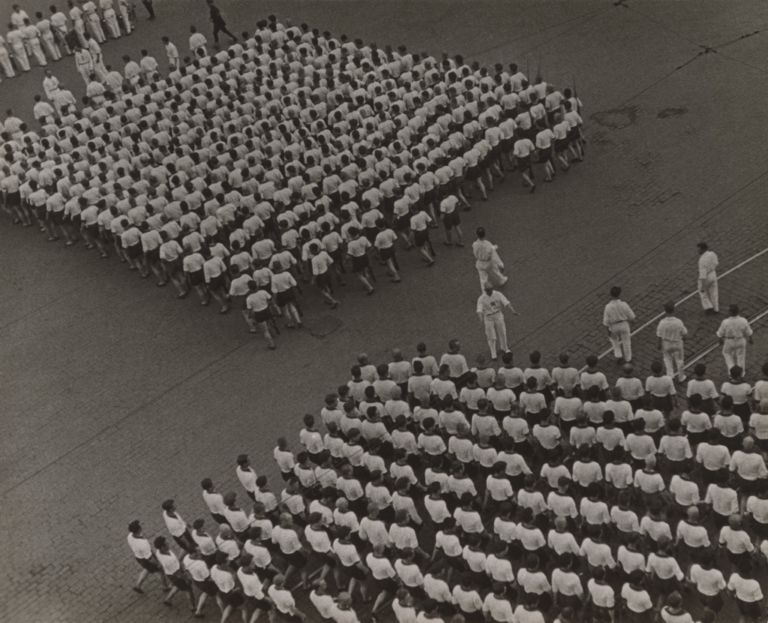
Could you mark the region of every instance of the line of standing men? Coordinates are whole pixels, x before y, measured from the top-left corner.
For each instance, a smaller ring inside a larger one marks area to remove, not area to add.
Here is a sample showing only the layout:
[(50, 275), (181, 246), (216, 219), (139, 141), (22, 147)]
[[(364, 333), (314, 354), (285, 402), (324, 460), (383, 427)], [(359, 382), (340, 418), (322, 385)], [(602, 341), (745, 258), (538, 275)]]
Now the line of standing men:
[[(610, 291), (611, 299), (604, 308), (603, 319), (617, 364), (632, 362), (631, 323), (637, 318), (630, 306), (621, 299), (621, 288), (615, 285)], [(664, 316), (657, 325), (656, 335), (668, 376), (682, 382), (686, 379), (684, 371), (684, 341), (688, 332), (683, 322), (674, 315), (675, 303), (669, 302), (664, 305)], [(747, 343), (752, 343), (753, 330), (748, 320), (742, 316), (738, 305), (729, 305), (729, 316), (723, 320), (715, 333), (722, 347), (722, 351), (727, 371), (736, 365), (745, 371)], [(717, 269), (719, 262), (716, 253), (710, 250), (706, 242), (700, 242), (697, 246), (699, 254), (698, 269), (698, 292), (704, 313), (708, 315), (719, 315), (719, 297)]]

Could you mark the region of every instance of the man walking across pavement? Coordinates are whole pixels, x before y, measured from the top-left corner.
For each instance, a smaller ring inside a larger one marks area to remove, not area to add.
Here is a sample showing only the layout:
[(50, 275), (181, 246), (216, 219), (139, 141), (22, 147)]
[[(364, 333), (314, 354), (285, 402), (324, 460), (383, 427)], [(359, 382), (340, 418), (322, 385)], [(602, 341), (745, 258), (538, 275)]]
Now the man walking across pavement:
[(684, 363), (684, 339), (687, 334), (687, 330), (683, 322), (674, 315), (676, 305), (672, 302), (667, 302), (664, 306), (665, 316), (658, 322), (656, 334), (658, 338), (659, 346), (666, 369), (666, 374), (671, 378), (676, 378), (681, 383), (686, 379), (683, 367)]
[(717, 255), (709, 249), (706, 242), (701, 242), (697, 244), (699, 254), (698, 267), (698, 289), (701, 301), (702, 307), (706, 313), (713, 315), (719, 313), (718, 281), (716, 270), (719, 263)]
[(615, 359), (619, 364), (631, 362), (632, 358), (630, 323), (635, 320), (635, 315), (629, 305), (620, 298), (622, 290), (617, 286), (613, 286), (610, 291), (611, 300), (605, 305), (603, 317), (603, 324), (607, 329), (610, 342), (612, 346)]
[(716, 333), (723, 347), (722, 351), (727, 371), (734, 366), (739, 366), (745, 373), (746, 349), (747, 342), (752, 343), (752, 337), (753, 331), (747, 319), (740, 315), (739, 305), (731, 304), (729, 308), (729, 317), (722, 321)]
[(517, 311), (513, 308), (509, 301), (501, 292), (495, 291), (492, 284), (487, 281), (484, 285), (484, 291), (478, 299), (476, 311), (484, 327), (492, 360), (497, 360), (497, 345), (504, 353), (509, 351), (505, 321), (503, 311), (508, 308), (514, 315), (518, 315)]
[(210, 17), (213, 27), (213, 36), (215, 45), (219, 45), (219, 33), (223, 33), (229, 36), (233, 42), (238, 38), (227, 29), (226, 24), (220, 9), (215, 5), (213, 0), (206, 0), (209, 7)]
[(496, 246), (486, 239), (486, 233), (483, 227), (479, 227), (476, 231), (477, 240), (472, 244), (472, 250), (476, 261), (475, 265), (480, 279), (481, 288), (484, 288), (485, 284), (489, 283), (494, 287), (502, 286), (507, 282), (508, 278), (502, 273), (504, 266), (498, 254)]

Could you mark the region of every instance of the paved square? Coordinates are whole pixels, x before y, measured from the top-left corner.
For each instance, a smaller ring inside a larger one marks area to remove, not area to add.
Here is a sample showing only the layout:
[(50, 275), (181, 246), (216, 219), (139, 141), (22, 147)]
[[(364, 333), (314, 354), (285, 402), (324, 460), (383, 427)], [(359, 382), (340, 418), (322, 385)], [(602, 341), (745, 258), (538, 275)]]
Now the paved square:
[[(0, 238), (4, 270), (0, 276), (0, 391), (4, 413), (0, 427), (0, 475), (4, 572), (0, 578), (0, 620), (15, 623), (187, 620), (180, 601), (173, 612), (162, 607), (156, 586), (143, 597), (129, 591), (137, 569), (123, 540), (128, 519), (141, 518), (148, 533), (164, 532), (158, 502), (173, 496), (186, 519), (204, 514), (197, 483), (206, 474), (227, 488), (234, 483), (234, 457), (247, 451), (261, 469), (273, 474), (270, 452), (279, 434), (294, 439), (304, 412), (319, 412), (324, 394), (348, 378), (348, 367), (363, 350), (375, 361), (386, 361), (391, 348), (402, 347), (409, 357), (423, 338), (434, 352), (443, 352), (448, 338), (459, 337), (469, 358), (485, 351), (485, 344), (474, 311), (478, 283), (470, 251), (440, 250), (436, 268), (425, 270), (414, 256), (403, 257), (403, 284), (382, 287), (373, 298), (348, 285), (341, 308), (329, 317), (314, 298), (306, 303), (308, 330), (281, 335), (278, 352), (266, 352), (234, 315), (222, 318), (189, 300), (180, 302), (127, 272), (114, 260), (103, 262), (78, 247), (66, 250), (2, 219)], [(599, 319), (609, 286), (620, 283), (641, 322), (655, 316), (666, 299), (679, 299), (696, 286), (696, 241), (707, 239), (727, 271), (767, 246), (768, 145), (760, 115), (765, 103), (768, 6), (764, 3), (681, 0), (544, 2), (349, 2), (221, 0), (231, 24), (248, 31), (267, 14), (364, 39), (440, 54), (443, 50), (486, 64), (516, 62), (559, 86), (576, 86), (586, 104), (588, 159), (531, 197), (514, 176), (465, 218), (465, 232), (484, 224), (507, 264), (512, 278), (506, 292), (521, 315), (509, 328), (521, 360), (531, 348), (541, 349), (549, 366), (563, 348), (579, 359), (608, 345)], [(165, 34), (185, 48), (189, 23), (210, 30), (202, 1), (158, 0), (156, 22), (140, 21), (136, 35), (104, 46), (107, 62), (122, 68), (121, 54), (144, 47), (164, 61), (160, 37)], [(767, 255), (722, 282), (723, 305), (735, 299), (750, 316), (766, 306)], [(42, 73), (38, 69), (0, 85), (0, 106), (29, 119), (32, 95), (41, 91)], [(71, 58), (53, 67), (64, 83), (82, 89)], [(753, 379), (766, 344), (760, 339), (749, 355)], [(716, 323), (702, 327), (697, 343), (706, 346)], [(23, 6), (30, 12), (49, 3), (35, 0)], [(640, 367), (654, 355), (639, 349)]]

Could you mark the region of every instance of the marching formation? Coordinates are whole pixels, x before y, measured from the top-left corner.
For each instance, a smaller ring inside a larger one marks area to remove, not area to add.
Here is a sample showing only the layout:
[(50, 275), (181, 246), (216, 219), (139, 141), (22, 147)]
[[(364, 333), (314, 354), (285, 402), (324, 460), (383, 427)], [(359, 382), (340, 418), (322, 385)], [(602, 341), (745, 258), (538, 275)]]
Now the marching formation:
[[(592, 355), (580, 373), (563, 353), (553, 370), (541, 366), (541, 353), (531, 352), (524, 367), (517, 365), (511, 352), (504, 352), (502, 367), (489, 367), (482, 355), (471, 370), (456, 339), (438, 359), (421, 343), (410, 361), (397, 349), (389, 362), (373, 365), (363, 353), (351, 368), (351, 378), (326, 397), (317, 417), (305, 414), (295, 453), (285, 439), (278, 439), (273, 455), (283, 482), (276, 488), (245, 453), (237, 458), (236, 475), (244, 491), (219, 492), (209, 478), (201, 480), (202, 498), (214, 524), (201, 517), (187, 524), (171, 499), (162, 503), (163, 522), (182, 553), (174, 554), (166, 537), (156, 537), (154, 551), (134, 520), (127, 539), (142, 568), (136, 591), (153, 571), (172, 584), (165, 600), (185, 591), (197, 616), (202, 616), (208, 596), (219, 603), (222, 622), (238, 611), (243, 621), (311, 619), (346, 623), (393, 615), (399, 623), (482, 621), (504, 623), (615, 621), (713, 622), (731, 599), (742, 621), (762, 621), (764, 594), (756, 576), (768, 556), (768, 363), (762, 366), (763, 377), (752, 388), (736, 365), (719, 389), (700, 362), (686, 385), (677, 385), (656, 361), (643, 382), (628, 362), (612, 386)], [(295, 600), (298, 589), (308, 592), (309, 606)]]
[[(83, 109), (77, 107), (74, 96), (50, 72), (43, 83), (47, 101), (37, 95), (34, 113), (42, 128), (36, 133), (9, 111), (2, 128), (0, 183), (5, 205), (20, 225), (38, 225), (50, 241), (63, 239), (68, 247), (82, 239), (106, 258), (110, 251), (144, 277), (155, 276), (158, 287), (172, 282), (180, 299), (194, 289), (205, 306), (213, 297), (225, 313), (234, 304), (243, 314), (251, 332), (262, 332), (270, 348), (274, 347), (274, 312), (282, 313), (290, 326), (301, 322), (296, 296), (303, 282), (314, 281), (327, 305), (338, 306), (337, 290), (350, 270), (368, 294), (374, 293), (377, 261), (393, 282), (401, 281), (397, 247), (417, 250), (426, 267), (434, 265), (436, 255), (431, 232), (442, 221), (445, 246), (463, 246), (460, 212), (470, 209), (472, 192), (483, 198), (513, 170), (534, 190), (540, 166), (547, 181), (585, 156), (579, 100), (569, 88), (561, 92), (538, 77), (530, 82), (516, 66), (487, 68), (465, 63), (461, 57), (437, 59), (427, 55), (376, 47), (303, 27), (286, 27), (271, 18), (231, 47), (209, 56), (206, 37), (192, 27), (190, 64), (180, 64), (178, 48), (165, 38), (170, 74), (160, 77), (157, 60), (142, 49), (140, 61), (126, 56), (123, 74), (101, 63), (96, 37), (86, 34), (83, 75), (88, 91)], [(224, 33), (223, 18), (211, 2), (211, 20)], [(477, 262), (494, 264), (492, 257)]]
[(132, 5), (128, 0), (89, 0), (85, 2), (70, 0), (67, 14), (52, 3), (47, 16), (41, 11), (34, 13), (34, 20), (17, 4), (13, 5), (6, 35), (0, 37), (0, 80), (13, 78), (18, 74), (29, 72), (34, 64), (44, 67), (74, 53), (77, 67), (81, 69), (84, 52), (90, 56), (95, 55), (100, 58), (100, 45), (106, 42), (107, 38), (116, 39), (133, 32), (135, 20)]

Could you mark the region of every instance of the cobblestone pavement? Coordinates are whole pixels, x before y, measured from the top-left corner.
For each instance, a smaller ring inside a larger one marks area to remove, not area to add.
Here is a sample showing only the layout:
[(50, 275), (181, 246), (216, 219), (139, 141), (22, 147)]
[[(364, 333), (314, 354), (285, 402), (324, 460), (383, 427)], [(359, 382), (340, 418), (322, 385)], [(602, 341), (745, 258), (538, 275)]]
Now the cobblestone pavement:
[[(123, 270), (115, 261), (102, 262), (81, 250), (54, 247), (2, 220), (0, 246), (5, 270), (0, 273), (0, 393), (5, 415), (0, 421), (0, 531), (4, 536), (0, 621), (15, 623), (184, 621), (181, 602), (172, 612), (162, 607), (157, 586), (141, 597), (129, 591), (136, 569), (124, 541), (126, 521), (139, 516), (151, 536), (161, 531), (159, 501), (173, 496), (188, 520), (203, 512), (196, 483), (208, 474), (226, 488), (233, 487), (233, 457), (246, 450), (273, 475), (269, 453), (277, 435), (295, 436), (303, 412), (318, 410), (323, 394), (345, 379), (354, 355), (364, 349), (378, 362), (396, 345), (407, 349), (423, 338), (438, 352), (450, 337), (460, 336), (470, 357), (484, 351), (483, 337), (473, 312), (478, 283), (468, 250), (440, 252), (435, 269), (422, 269), (414, 256), (402, 252), (405, 280), (399, 287), (385, 285), (370, 299), (350, 285), (337, 314), (325, 314), (312, 293), (306, 302), (308, 331), (283, 333), (277, 353), (267, 353), (234, 316), (220, 318), (190, 301), (179, 302)], [(575, 86), (587, 104), (588, 160), (530, 197), (514, 178), (464, 218), (467, 235), (481, 223), (500, 246), (513, 278), (507, 292), (522, 315), (509, 324), (518, 356), (540, 347), (549, 365), (563, 347), (579, 358), (608, 346), (599, 321), (609, 285), (621, 283), (641, 322), (656, 315), (665, 299), (678, 299), (695, 286), (695, 242), (705, 238), (718, 253), (724, 271), (767, 246), (768, 146), (754, 112), (762, 110), (766, 94), (762, 61), (768, 52), (765, 34), (743, 37), (768, 23), (768, 3), (740, 1), (738, 11), (718, 0), (647, 1), (509, 2), (262, 2), (220, 0), (231, 24), (241, 31), (269, 12), (383, 44), (404, 44), (437, 54), (445, 49), (485, 63), (515, 60), (532, 73), (539, 68), (552, 83)], [(145, 47), (163, 61), (159, 37), (166, 32), (183, 48), (190, 20), (205, 26), (204, 7), (187, 0), (157, 1), (158, 21), (142, 21), (137, 35), (105, 46), (106, 61), (119, 66), (121, 54)], [(723, 305), (736, 299), (750, 315), (765, 303), (765, 255), (721, 282)], [(32, 95), (40, 90), (41, 71), (0, 84), (0, 105), (28, 115)], [(680, 310), (692, 333), (691, 351), (706, 343), (717, 321), (699, 316), (695, 297)], [(640, 369), (655, 356), (651, 328), (634, 339)], [(53, 68), (63, 81), (81, 88), (70, 58)], [(766, 348), (763, 329), (749, 355), (752, 376)], [(42, 8), (48, 2), (29, 0), (26, 9)], [(703, 54), (702, 44), (718, 51)]]

